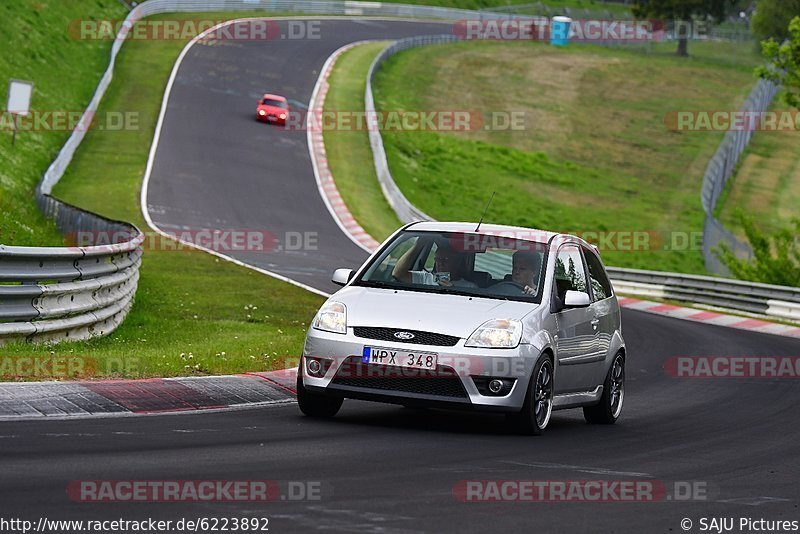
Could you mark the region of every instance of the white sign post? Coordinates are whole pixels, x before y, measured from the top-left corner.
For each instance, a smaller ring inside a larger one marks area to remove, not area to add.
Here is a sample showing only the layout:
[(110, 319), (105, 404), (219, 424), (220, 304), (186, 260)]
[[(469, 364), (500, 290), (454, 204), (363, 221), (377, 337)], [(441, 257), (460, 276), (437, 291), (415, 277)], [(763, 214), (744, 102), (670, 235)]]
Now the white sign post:
[(12, 117), (14, 127), (12, 135), (12, 145), (14, 147), (17, 130), (16, 116), (28, 116), (30, 109), (30, 104), (34, 86), (32, 82), (16, 80), (11, 79), (9, 85), (7, 105), (7, 111)]

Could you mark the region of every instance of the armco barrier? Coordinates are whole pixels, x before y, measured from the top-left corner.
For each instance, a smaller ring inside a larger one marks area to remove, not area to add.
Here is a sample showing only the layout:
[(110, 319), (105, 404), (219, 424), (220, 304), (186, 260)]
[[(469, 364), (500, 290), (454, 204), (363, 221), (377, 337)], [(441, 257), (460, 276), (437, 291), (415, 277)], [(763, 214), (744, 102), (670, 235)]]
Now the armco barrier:
[[(110, 333), (120, 324), (131, 307), (137, 286), (141, 252), (141, 234), (134, 227), (126, 227), (132, 239), (105, 246), (79, 247), (25, 247), (0, 245), (0, 344), (13, 340), (44, 341), (81, 340)], [(80, 222), (92, 216), (82, 211)], [(95, 225), (100, 228), (100, 222), (96, 220)], [(108, 221), (111, 226), (118, 224)]]
[[(137, 228), (128, 224), (109, 220), (60, 201), (41, 191), (41, 186), (35, 192), (40, 209), (55, 222), (63, 234), (85, 233), (102, 238), (108, 236), (109, 244), (84, 247), (28, 247), (0, 245), (0, 345), (9, 341), (56, 342), (66, 340), (82, 340), (110, 333), (121, 323), (132, 306), (137, 286), (143, 236)], [(63, 148), (53, 165), (63, 157)]]
[[(713, 277), (610, 267), (608, 271), (616, 290), (624, 294), (663, 299), (671, 299), (769, 316), (794, 321), (800, 321), (800, 289)], [(753, 132), (729, 132), (709, 166), (703, 185), (703, 204), (707, 214), (707, 225), (710, 220), (721, 226), (710, 214), (709, 207), (716, 204), (722, 187), (733, 170), (733, 166)], [(433, 219), (408, 201), (395, 182), (388, 167), (380, 130), (376, 126), (368, 129), (376, 171), (383, 193), (401, 221), (405, 223)], [(384, 61), (398, 52), (420, 46), (449, 43), (455, 39), (450, 34), (402, 39), (391, 44), (377, 56), (368, 72), (366, 84), (365, 105), (368, 116), (376, 116), (372, 84), (376, 71)], [(775, 87), (759, 83), (743, 109), (765, 110), (775, 93)], [(737, 246), (734, 239), (730, 246)], [(723, 165), (719, 170), (715, 165)]]
[(763, 315), (794, 321), (800, 321), (800, 288), (796, 288), (764, 284), (706, 276), (691, 275), (609, 267), (608, 271), (616, 290), (622, 293), (647, 297), (690, 302)]

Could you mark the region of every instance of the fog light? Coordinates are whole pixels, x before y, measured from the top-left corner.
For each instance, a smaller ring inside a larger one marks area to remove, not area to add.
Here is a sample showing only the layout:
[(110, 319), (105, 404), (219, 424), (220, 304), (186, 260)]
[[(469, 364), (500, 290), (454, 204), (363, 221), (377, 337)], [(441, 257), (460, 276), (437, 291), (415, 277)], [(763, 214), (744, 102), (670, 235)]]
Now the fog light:
[(502, 381), (498, 379), (494, 379), (489, 382), (488, 387), (491, 392), (495, 394), (499, 393), (503, 388), (503, 384), (504, 385)]
[(321, 370), (321, 365), (319, 361), (314, 359), (310, 359), (307, 364), (307, 367), (309, 374), (317, 376)]

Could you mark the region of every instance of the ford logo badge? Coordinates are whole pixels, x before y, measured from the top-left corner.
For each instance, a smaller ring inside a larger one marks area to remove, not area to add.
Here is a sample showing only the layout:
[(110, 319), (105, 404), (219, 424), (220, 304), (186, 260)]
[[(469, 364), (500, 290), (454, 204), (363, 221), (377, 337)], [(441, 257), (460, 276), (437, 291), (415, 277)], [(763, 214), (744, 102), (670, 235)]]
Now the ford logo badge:
[(414, 338), (415, 336), (413, 333), (404, 331), (394, 332), (394, 337), (401, 340), (409, 340)]

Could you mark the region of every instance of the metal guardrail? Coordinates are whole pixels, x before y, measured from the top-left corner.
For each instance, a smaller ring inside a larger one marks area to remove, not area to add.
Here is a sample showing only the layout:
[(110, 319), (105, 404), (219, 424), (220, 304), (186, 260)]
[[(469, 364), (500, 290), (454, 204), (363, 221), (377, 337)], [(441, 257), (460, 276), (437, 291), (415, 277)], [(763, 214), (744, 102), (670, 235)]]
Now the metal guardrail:
[(800, 288), (787, 287), (705, 276), (607, 267), (608, 271), (616, 290), (620, 293), (696, 303), (795, 321), (800, 321)]
[(131, 308), (137, 287), (142, 252), (140, 247), (143, 237), (138, 229), (127, 224), (109, 220), (64, 203), (48, 195), (37, 193), (40, 206), (47, 215), (55, 220), (60, 230), (66, 234), (84, 234), (116, 241), (106, 245), (82, 247), (29, 247), (0, 245), (0, 345), (10, 341), (55, 342), (65, 340), (81, 340), (108, 334), (120, 324)]
[[(29, 247), (0, 245), (0, 345), (10, 341), (55, 342), (65, 340), (81, 340), (108, 334), (120, 324), (131, 308), (137, 287), (142, 252), (140, 246), (144, 236), (136, 227), (123, 222), (113, 221), (63, 202), (42, 191), (44, 179), (35, 192), (40, 210), (55, 222), (62, 234), (78, 236), (87, 235), (97, 242), (104, 240), (108, 244), (82, 247)], [(45, 174), (53, 179), (48, 189), (58, 181), (74, 151), (74, 136), (85, 133), (75, 131)]]
[[(684, 301), (796, 321), (800, 321), (800, 288), (787, 287), (705, 276), (609, 267), (608, 271), (615, 289), (621, 293), (656, 298)], [(410, 203), (399, 189), (389, 170), (380, 130), (376, 127), (369, 127), (369, 134), (376, 171), (385, 197), (403, 223), (433, 219)], [(704, 207), (715, 204), (724, 185), (709, 184), (710, 176), (730, 176), (735, 161), (751, 137), (752, 132), (730, 132), (709, 165), (703, 189)], [(454, 38), (450, 34), (402, 39), (388, 46), (375, 59), (368, 72), (365, 97), (367, 115), (376, 116), (372, 84), (377, 69), (391, 56), (401, 51), (420, 46), (453, 42)], [(769, 105), (776, 89), (768, 87), (760, 90), (754, 90), (745, 107), (750, 110)], [(722, 168), (717, 168), (721, 157), (723, 162)]]

